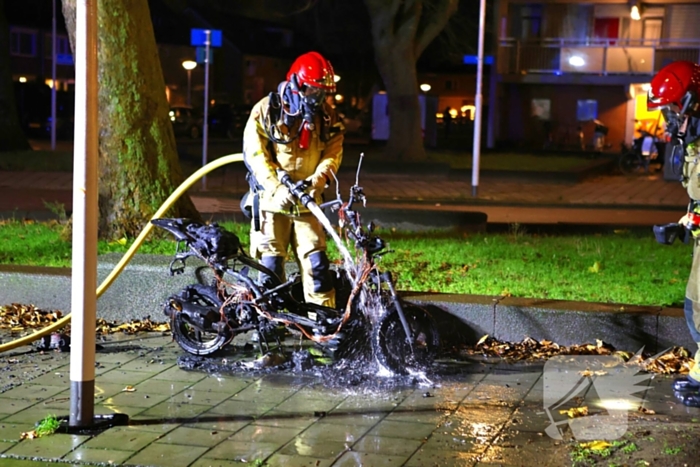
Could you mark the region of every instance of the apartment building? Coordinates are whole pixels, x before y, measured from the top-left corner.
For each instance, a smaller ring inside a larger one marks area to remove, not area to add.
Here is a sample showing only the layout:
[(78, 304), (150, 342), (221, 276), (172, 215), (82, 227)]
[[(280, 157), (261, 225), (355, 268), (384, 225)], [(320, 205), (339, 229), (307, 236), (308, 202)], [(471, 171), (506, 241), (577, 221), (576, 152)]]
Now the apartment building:
[(675, 60), (688, 60), (700, 62), (700, 3), (693, 0), (654, 0), (644, 1), (598, 0), (592, 3), (574, 0), (501, 0), (498, 6), (499, 33), (497, 59), (498, 83), (498, 111), (497, 134), (500, 141), (523, 142), (532, 147), (540, 147), (547, 143), (559, 147), (579, 145), (579, 133), (584, 132), (583, 142), (587, 145), (591, 140), (595, 120), (610, 128), (607, 135), (608, 150), (617, 151), (622, 143), (630, 144), (639, 128), (661, 132), (663, 122), (657, 112), (646, 112), (646, 95), (651, 78), (659, 69)]

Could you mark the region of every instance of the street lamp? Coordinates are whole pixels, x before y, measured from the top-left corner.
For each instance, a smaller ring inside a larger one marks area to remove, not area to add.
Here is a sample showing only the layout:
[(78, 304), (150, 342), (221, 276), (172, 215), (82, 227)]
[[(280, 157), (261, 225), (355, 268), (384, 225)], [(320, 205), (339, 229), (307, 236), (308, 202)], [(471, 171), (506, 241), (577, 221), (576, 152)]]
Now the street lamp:
[(631, 19), (635, 21), (639, 21), (641, 18), (641, 6), (639, 2), (636, 1), (631, 3), (630, 14)]
[(182, 62), (183, 68), (187, 70), (188, 85), (187, 90), (187, 105), (190, 106), (191, 104), (191, 73), (194, 68), (196, 68), (197, 64), (195, 61), (187, 60)]
[(422, 91), (427, 93), (427, 92), (431, 90), (431, 85), (426, 83), (422, 83), (424, 84), (420, 84), (420, 86), (419, 86)]

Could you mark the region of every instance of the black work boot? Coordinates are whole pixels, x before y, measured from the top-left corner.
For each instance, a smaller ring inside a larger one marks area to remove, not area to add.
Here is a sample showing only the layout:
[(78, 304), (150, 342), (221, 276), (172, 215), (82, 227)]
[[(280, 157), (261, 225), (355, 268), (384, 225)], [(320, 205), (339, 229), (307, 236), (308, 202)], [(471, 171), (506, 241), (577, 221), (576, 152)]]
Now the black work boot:
[(677, 379), (676, 378), (672, 384), (673, 390), (679, 392), (700, 392), (700, 382), (693, 379), (688, 376), (684, 376)]
[(262, 256), (260, 263), (272, 272), (274, 273), (274, 277), (264, 273), (260, 273), (259, 282), (264, 286), (272, 288), (282, 283), (285, 274), (284, 265), (284, 258), (277, 256)]

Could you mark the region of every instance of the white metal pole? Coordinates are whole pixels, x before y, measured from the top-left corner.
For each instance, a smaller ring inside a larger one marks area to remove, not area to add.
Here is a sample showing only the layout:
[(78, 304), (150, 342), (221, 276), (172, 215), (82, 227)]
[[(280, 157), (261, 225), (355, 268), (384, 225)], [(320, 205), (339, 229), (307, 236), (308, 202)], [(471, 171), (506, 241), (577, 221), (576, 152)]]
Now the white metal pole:
[(492, 150), (495, 146), (495, 141), (497, 133), (497, 117), (499, 112), (497, 96), (498, 80), (498, 53), (500, 42), (501, 32), (499, 28), (500, 8), (500, 0), (492, 0), (492, 6), (493, 36), (491, 41), (493, 54), (489, 77), (489, 111), (487, 125), (487, 147)]
[(187, 94), (187, 105), (190, 106), (191, 104), (191, 75), (192, 71), (191, 69), (187, 69), (187, 77), (188, 81)]
[(51, 103), (51, 148), (54, 152), (56, 148), (56, 78), (57, 80), (56, 71), (57, 47), (56, 43), (57, 39), (56, 12), (56, 0), (52, 0), (53, 15), (52, 20), (52, 80)]
[(475, 100), (475, 119), (474, 124), (473, 147), (472, 178), (472, 196), (476, 198), (478, 194), (481, 139), (482, 107), (483, 101), (482, 90), (483, 72), (484, 50), (484, 38), (485, 20), (486, 0), (480, 0), (479, 28), (478, 47), (477, 76), (477, 80)]
[(69, 425), (79, 427), (93, 425), (94, 419), (95, 350), (97, 269), (98, 169), (98, 130), (97, 31), (97, 0), (77, 0), (76, 6), (75, 73), (75, 123), (74, 146), (73, 201), (71, 310), (72, 314), (70, 368), (71, 389)]
[[(211, 30), (205, 30), (205, 72), (204, 95), (204, 107), (203, 138), (202, 161), (202, 166), (206, 166), (207, 162), (208, 130), (208, 118), (209, 96), (209, 64), (211, 37)], [(202, 189), (206, 191), (206, 176), (202, 176)]]

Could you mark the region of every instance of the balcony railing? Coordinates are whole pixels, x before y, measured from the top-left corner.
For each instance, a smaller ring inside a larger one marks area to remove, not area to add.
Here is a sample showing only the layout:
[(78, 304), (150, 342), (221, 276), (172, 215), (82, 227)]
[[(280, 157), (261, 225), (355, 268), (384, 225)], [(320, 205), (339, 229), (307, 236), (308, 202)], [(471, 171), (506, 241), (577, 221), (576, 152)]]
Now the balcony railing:
[(581, 40), (557, 38), (549, 39), (524, 40), (511, 38), (501, 38), (499, 44), (497, 67), (500, 74), (550, 73), (554, 74), (571, 73), (605, 75), (614, 74), (631, 75), (636, 74), (651, 75), (671, 61), (686, 60), (700, 63), (700, 39), (665, 39), (657, 40), (639, 39), (635, 40), (623, 39), (599, 39)]

